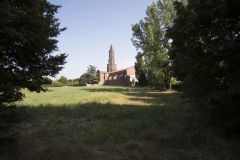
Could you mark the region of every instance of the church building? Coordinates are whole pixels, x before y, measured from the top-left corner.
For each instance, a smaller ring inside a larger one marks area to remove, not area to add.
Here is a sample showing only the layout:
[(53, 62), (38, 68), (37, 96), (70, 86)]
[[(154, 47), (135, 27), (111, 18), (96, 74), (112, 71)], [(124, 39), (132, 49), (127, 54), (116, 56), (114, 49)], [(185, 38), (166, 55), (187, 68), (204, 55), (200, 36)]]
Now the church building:
[(117, 70), (117, 65), (115, 64), (114, 51), (112, 45), (110, 47), (109, 53), (109, 57), (107, 67), (107, 71), (99, 71), (99, 85), (125, 86), (129, 86), (133, 85), (133, 80), (134, 82), (136, 81), (135, 74), (135, 70), (134, 66), (131, 66), (131, 67), (119, 70)]

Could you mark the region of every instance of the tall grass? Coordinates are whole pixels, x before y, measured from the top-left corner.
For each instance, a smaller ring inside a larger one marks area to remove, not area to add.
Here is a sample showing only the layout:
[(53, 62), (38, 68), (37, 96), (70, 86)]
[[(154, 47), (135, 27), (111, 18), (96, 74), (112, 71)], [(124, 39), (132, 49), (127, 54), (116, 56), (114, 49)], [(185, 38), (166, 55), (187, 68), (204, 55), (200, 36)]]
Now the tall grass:
[[(188, 104), (183, 103), (179, 97), (180, 93), (175, 92), (163, 93), (145, 88), (123, 87), (62, 87), (60, 88), (50, 88), (53, 92), (39, 93), (31, 93), (25, 90), (23, 91), (26, 95), (26, 99), (18, 103), (18, 107), (25, 108), (28, 116), (28, 120), (21, 123), (20, 127), (19, 146), (18, 151), (14, 154), (15, 158), (27, 160), (34, 159), (111, 159), (117, 160), (128, 159), (239, 159), (240, 156), (239, 139), (235, 137), (227, 139), (223, 132), (216, 128), (209, 128), (197, 114), (193, 112)], [(1, 159), (10, 159), (8, 154)]]

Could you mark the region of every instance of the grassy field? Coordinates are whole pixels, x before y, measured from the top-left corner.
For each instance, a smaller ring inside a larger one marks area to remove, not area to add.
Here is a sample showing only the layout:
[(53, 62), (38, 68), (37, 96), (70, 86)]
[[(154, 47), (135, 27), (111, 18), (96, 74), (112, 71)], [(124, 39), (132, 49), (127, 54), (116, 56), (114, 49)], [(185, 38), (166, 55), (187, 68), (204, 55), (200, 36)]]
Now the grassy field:
[(11, 156), (7, 155), (0, 157), (2, 159), (41, 160), (57, 159), (72, 160), (124, 160), (184, 159), (240, 159), (240, 139), (232, 134), (228, 135), (219, 129), (207, 127), (203, 118), (193, 111), (188, 104), (182, 102), (180, 98), (180, 93), (174, 92), (162, 92), (151, 90), (147, 88), (119, 87), (62, 87), (60, 88), (50, 88), (51, 92), (37, 94), (23, 90), (27, 97), (22, 101), (17, 103), (18, 107), (25, 108), (28, 117), (27, 121), (21, 122), (19, 130), (20, 132), (18, 146), (18, 150)]

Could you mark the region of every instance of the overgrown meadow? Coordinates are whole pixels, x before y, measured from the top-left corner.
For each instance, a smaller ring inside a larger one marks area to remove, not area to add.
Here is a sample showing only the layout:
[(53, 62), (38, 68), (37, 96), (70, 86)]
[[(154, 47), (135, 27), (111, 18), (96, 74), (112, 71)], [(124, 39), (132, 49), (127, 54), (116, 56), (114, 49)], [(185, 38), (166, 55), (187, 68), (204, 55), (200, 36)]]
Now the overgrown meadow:
[(61, 87), (57, 88), (49, 88), (50, 92), (40, 93), (34, 93), (24, 90), (26, 97), (23, 101), (16, 103), (19, 107), (24, 109), (27, 118), (19, 125), (19, 135), (18, 146), (16, 152), (9, 154), (3, 155), (0, 159), (43, 160), (53, 159), (86, 160), (107, 160), (161, 159), (239, 159), (240, 155), (240, 142), (236, 135), (224, 133), (222, 130), (208, 126), (205, 122), (203, 117), (198, 114), (191, 105), (183, 102), (180, 98), (180, 93), (172, 91), (162, 92), (148, 88), (126, 87)]

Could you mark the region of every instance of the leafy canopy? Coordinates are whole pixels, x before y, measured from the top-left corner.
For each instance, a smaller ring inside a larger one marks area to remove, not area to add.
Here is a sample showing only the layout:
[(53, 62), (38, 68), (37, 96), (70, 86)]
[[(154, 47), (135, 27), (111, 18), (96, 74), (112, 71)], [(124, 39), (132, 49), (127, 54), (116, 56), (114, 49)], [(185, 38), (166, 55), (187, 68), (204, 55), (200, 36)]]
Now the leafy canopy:
[(58, 80), (58, 82), (60, 82), (66, 85), (70, 82), (68, 80), (65, 76), (61, 76)]
[(87, 68), (87, 69), (86, 73), (82, 74), (79, 79), (79, 85), (81, 86), (85, 86), (87, 84), (98, 84), (99, 80), (99, 72), (97, 71), (97, 67), (93, 66), (94, 65), (89, 65)]
[(179, 2), (175, 2), (175, 8), (177, 12), (177, 18), (175, 19), (173, 27), (169, 29), (168, 34), (172, 40), (171, 58), (173, 59), (173, 69), (176, 77), (184, 83), (180, 84), (183, 86), (182, 90), (185, 96), (195, 101), (200, 110), (202, 110), (205, 118), (208, 117), (213, 123), (231, 130), (236, 130), (240, 131), (240, 118), (239, 116), (240, 110), (239, 106), (240, 102), (240, 56), (239, 52), (240, 44), (240, 14), (239, 10), (240, 6), (240, 1), (234, 0), (203, 0), (199, 1), (193, 0), (189, 0), (186, 6)]
[(149, 84), (157, 84), (164, 83), (168, 89), (170, 87), (171, 73), (171, 67), (169, 66), (168, 51), (170, 46), (169, 39), (166, 35), (167, 28), (173, 25), (173, 21), (175, 16), (175, 12), (173, 8), (173, 0), (160, 0), (154, 3), (147, 7), (146, 14), (147, 16), (137, 24), (132, 25), (132, 29), (133, 33), (132, 42), (135, 47), (142, 50), (147, 70), (147, 76)]
[(143, 54), (140, 52), (138, 52), (136, 58), (135, 67), (134, 65), (135, 69), (135, 73), (136, 77), (138, 80), (138, 84), (141, 86), (147, 86), (147, 82), (146, 71), (146, 66), (143, 59)]
[(96, 76), (97, 72), (97, 67), (93, 66), (94, 65), (89, 65), (87, 68), (86, 74), (87, 72), (87, 74), (92, 76)]
[(54, 77), (61, 70), (66, 62), (67, 54), (54, 55), (56, 56), (51, 55), (53, 52), (58, 50), (56, 37), (67, 28), (60, 28), (60, 24), (54, 16), (57, 11), (61, 6), (51, 4), (46, 0), (1, 0), (0, 5), (0, 72), (0, 104), (13, 102), (21, 99), (23, 95), (20, 91), (21, 88), (27, 88), (31, 91), (46, 91), (41, 85), (51, 83), (52, 82), (43, 77), (50, 76)]
[(173, 63), (174, 72), (178, 79), (184, 81), (185, 88), (186, 92), (192, 92), (191, 96), (200, 98), (212, 91), (226, 91), (230, 85), (240, 82), (240, 62), (239, 49), (240, 45), (239, 41), (240, 19), (240, 14), (237, 10), (237, 6), (240, 6), (240, 2), (235, 1), (209, 0), (197, 1), (189, 0), (186, 7), (182, 3), (176, 2), (175, 5), (178, 17), (175, 21), (174, 26), (168, 32), (173, 41), (172, 43), (171, 58), (174, 60)]

